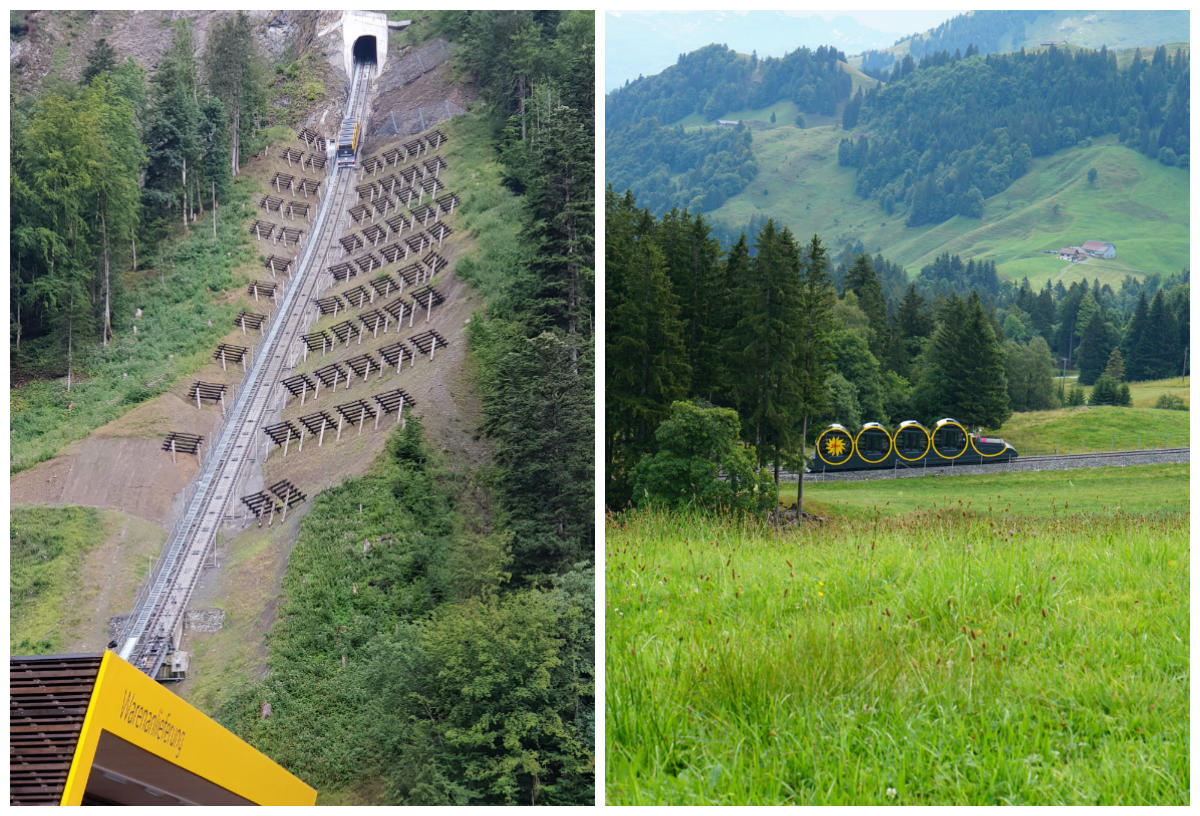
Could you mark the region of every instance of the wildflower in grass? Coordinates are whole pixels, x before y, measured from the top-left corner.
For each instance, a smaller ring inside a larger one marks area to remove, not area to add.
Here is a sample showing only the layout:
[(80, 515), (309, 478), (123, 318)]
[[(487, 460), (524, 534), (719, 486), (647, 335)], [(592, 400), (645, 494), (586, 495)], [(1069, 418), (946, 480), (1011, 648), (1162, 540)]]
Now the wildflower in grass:
[(886, 794), (889, 799), (894, 799), (897, 795), (897, 790), (893, 787), (887, 787)]

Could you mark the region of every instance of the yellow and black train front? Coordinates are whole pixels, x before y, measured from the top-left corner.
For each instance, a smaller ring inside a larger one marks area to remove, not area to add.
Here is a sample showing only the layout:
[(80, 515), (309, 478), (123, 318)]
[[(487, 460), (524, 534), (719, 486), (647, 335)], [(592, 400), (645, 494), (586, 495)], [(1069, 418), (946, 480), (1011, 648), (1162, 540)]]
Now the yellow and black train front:
[(915, 420), (904, 420), (892, 434), (881, 423), (866, 422), (856, 434), (839, 424), (833, 424), (821, 432), (816, 441), (816, 454), (810, 467), (811, 472), (860, 470), (867, 469), (990, 464), (1009, 461), (1017, 457), (1017, 451), (1001, 439), (987, 438), (969, 432), (962, 424), (951, 418), (942, 418), (931, 430)]

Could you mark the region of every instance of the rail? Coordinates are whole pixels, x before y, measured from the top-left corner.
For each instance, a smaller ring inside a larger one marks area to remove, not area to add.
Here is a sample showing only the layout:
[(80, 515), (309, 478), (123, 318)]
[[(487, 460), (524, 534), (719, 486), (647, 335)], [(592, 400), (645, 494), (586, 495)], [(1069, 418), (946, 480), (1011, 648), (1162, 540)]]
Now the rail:
[[(963, 475), (1000, 472), (1021, 472), (1055, 470), (1095, 467), (1133, 466), (1150, 464), (1190, 462), (1190, 447), (1168, 448), (1020, 457), (1005, 462), (981, 463), (975, 460), (931, 467), (900, 465), (881, 468), (850, 471), (827, 471), (815, 470), (805, 474), (805, 482), (843, 481), (930, 476)], [(781, 481), (795, 481), (796, 473), (781, 473)]]
[[(342, 172), (333, 166), (327, 188), (314, 219), (313, 228), (296, 265), (296, 272), (288, 285), (263, 340), (254, 351), (245, 379), (220, 427), (195, 479), (183, 493), (184, 515), (175, 526), (125, 625), (120, 656), (155, 678), (172, 649), (188, 601), (212, 547), (230, 497), (239, 482), (244, 464), (254, 460), (257, 430), (270, 406), (273, 388), (287, 364), (288, 351), (313, 317), (307, 307), (321, 286), (323, 269), (339, 232), (338, 225), (353, 187), (353, 172)], [(364, 120), (372, 63), (355, 63), (345, 114)]]

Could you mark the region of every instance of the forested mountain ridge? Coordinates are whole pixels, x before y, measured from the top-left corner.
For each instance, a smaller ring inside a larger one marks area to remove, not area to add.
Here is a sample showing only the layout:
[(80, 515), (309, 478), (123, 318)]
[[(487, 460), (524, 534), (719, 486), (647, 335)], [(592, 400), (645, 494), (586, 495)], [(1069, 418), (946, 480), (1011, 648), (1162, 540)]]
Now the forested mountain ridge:
[(838, 164), (857, 168), (856, 190), (861, 196), (878, 196), (881, 208), (890, 215), (899, 203), (907, 204), (909, 226), (940, 222), (954, 215), (980, 216), (983, 200), (1005, 189), (1028, 169), (1030, 159), (1116, 132), (1121, 141), (1169, 166), (1188, 166), (1190, 149), (1189, 112), (1190, 65), (1187, 55), (1158, 47), (1149, 61), (1138, 57), (1126, 70), (1118, 67), (1115, 55), (1106, 51), (1070, 51), (1052, 46), (1038, 52), (956, 58), (941, 52), (894, 78), (886, 85), (851, 101), (843, 115), (843, 126), (855, 134), (839, 143)]
[(752, 135), (743, 125), (731, 122), (712, 128), (684, 128), (675, 123), (690, 116), (710, 122), (729, 112), (787, 101), (803, 113), (833, 116), (855, 86), (842, 53), (831, 47), (799, 48), (780, 58), (759, 59), (756, 55), (740, 54), (723, 45), (713, 44), (680, 56), (678, 62), (659, 74), (632, 82), (606, 95), (606, 129), (607, 181), (620, 189), (634, 187), (652, 212), (661, 212), (678, 203), (709, 211), (742, 190), (757, 172), (751, 149)]
[(1156, 11), (1080, 10), (1060, 11), (1027, 9), (1023, 10), (978, 10), (956, 16), (934, 28), (899, 40), (892, 48), (870, 50), (849, 59), (870, 75), (885, 79), (906, 56), (916, 60), (941, 51), (965, 53), (969, 47), (984, 55), (1033, 48), (1051, 42), (1094, 49), (1105, 46), (1110, 50), (1140, 47), (1147, 48), (1189, 40), (1188, 11)]

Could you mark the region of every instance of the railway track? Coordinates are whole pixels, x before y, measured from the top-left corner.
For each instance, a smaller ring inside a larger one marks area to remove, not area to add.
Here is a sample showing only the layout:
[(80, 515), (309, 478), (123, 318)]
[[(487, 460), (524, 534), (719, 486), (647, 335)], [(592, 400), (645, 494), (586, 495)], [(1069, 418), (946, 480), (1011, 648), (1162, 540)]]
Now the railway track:
[[(1190, 461), (1190, 447), (1173, 448), (1019, 457), (1006, 463), (988, 464), (966, 464), (925, 468), (921, 467), (906, 468), (902, 467), (855, 471), (810, 472), (805, 475), (805, 482), (842, 481), (929, 476), (947, 476), (1002, 472), (1064, 470), (1078, 468), (1124, 466), (1184, 462)], [(796, 474), (781, 474), (781, 479), (795, 481)]]
[[(248, 463), (256, 462), (256, 440), (264, 419), (270, 411), (276, 385), (298, 356), (297, 340), (315, 316), (310, 305), (322, 287), (323, 273), (335, 249), (353, 190), (356, 168), (339, 169), (331, 162), (332, 169), (308, 240), (253, 361), (193, 483), (183, 513), (164, 546), (163, 554), (139, 597), (120, 641), (120, 656), (154, 678), (177, 645), (187, 604), (211, 551), (228, 506)], [(345, 115), (366, 122), (367, 94), (374, 63), (355, 63)]]

